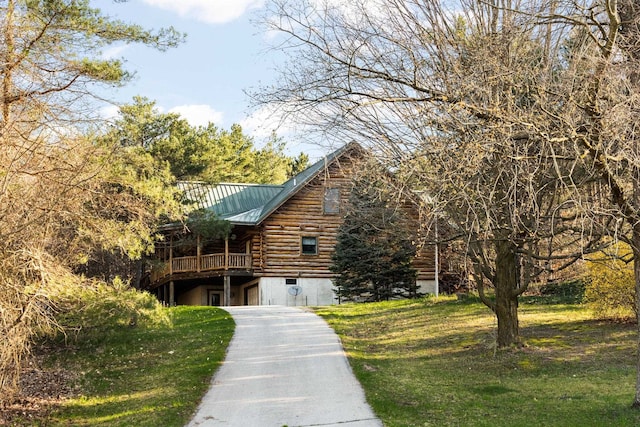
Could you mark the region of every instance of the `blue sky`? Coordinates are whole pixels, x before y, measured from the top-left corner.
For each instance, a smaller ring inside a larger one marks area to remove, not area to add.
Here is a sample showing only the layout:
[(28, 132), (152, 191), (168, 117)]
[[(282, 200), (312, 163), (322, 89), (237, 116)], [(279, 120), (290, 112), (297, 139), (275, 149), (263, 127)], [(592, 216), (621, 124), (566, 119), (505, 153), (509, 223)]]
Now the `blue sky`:
[[(186, 42), (175, 49), (159, 52), (147, 47), (134, 45), (120, 45), (104, 51), (104, 55), (123, 59), (128, 70), (137, 72), (133, 82), (108, 94), (108, 98), (118, 103), (130, 103), (136, 94), (156, 101), (159, 108), (165, 112), (178, 112), (195, 126), (211, 122), (227, 130), (236, 122), (260, 145), (274, 128), (260, 111), (249, 112), (249, 100), (244, 91), (275, 80), (274, 68), (286, 60), (281, 52), (270, 50), (266, 35), (256, 22), (265, 0), (130, 0), (124, 3), (116, 3), (111, 0), (93, 0), (92, 4), (111, 16), (148, 28), (173, 27), (188, 34)], [(276, 130), (288, 143), (288, 152), (293, 155), (303, 151), (316, 158), (327, 151), (314, 146), (307, 145), (287, 129), (281, 128)], [(114, 113), (115, 107), (104, 111), (108, 115)]]

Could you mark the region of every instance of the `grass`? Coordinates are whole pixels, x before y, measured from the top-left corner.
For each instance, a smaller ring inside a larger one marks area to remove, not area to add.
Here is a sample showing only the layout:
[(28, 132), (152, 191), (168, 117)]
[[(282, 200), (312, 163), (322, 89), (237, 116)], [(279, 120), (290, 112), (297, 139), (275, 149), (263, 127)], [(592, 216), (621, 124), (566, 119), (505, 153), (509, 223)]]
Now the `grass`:
[(78, 373), (77, 385), (83, 392), (82, 396), (68, 400), (46, 422), (46, 426), (183, 426), (189, 420), (201, 398), (209, 387), (210, 378), (223, 359), (234, 328), (233, 321), (228, 313), (212, 307), (177, 307), (169, 309), (170, 325), (147, 328), (124, 329), (119, 332), (80, 340), (64, 351), (50, 356), (49, 364), (60, 364)]
[[(521, 331), (527, 346), (502, 351), (494, 348), (496, 321), (487, 308), (473, 298), (463, 301), (441, 296), (440, 298), (370, 304), (348, 304), (316, 309), (340, 335), (356, 375), (364, 387), (369, 402), (387, 427), (412, 426), (640, 426), (640, 412), (630, 408), (634, 393), (636, 325), (596, 321), (584, 306), (575, 304), (544, 304), (536, 298), (523, 298), (520, 310)], [(104, 335), (78, 341), (64, 351), (52, 354), (48, 363), (64, 366), (78, 373), (77, 380), (82, 396), (69, 400), (47, 420), (38, 425), (57, 426), (184, 426), (209, 385), (211, 376), (223, 358), (234, 327), (231, 317), (222, 310), (206, 307), (177, 307), (170, 310), (171, 327), (121, 329), (121, 334)]]
[(521, 333), (527, 344), (524, 348), (501, 350), (495, 348), (495, 319), (486, 307), (474, 300), (460, 302), (444, 296), (436, 300), (398, 301), (370, 304), (350, 304), (316, 309), (340, 335), (354, 371), (364, 388), (369, 402), (387, 427), (438, 426), (640, 426), (640, 412), (630, 408), (634, 396), (636, 325), (597, 322), (585, 307), (573, 304), (536, 304), (534, 300), (521, 305), (520, 314)]

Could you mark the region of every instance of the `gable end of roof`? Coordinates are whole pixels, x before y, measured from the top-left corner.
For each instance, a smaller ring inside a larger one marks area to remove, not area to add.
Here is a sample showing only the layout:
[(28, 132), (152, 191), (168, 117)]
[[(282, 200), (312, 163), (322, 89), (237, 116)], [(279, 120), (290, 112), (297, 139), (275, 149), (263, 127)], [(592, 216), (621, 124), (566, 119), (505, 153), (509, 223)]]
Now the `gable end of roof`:
[(350, 142), (342, 147), (321, 159), (301, 172), (282, 184), (283, 189), (282, 192), (272, 199), (264, 208), (255, 225), (259, 224), (279, 208), (288, 200), (296, 194), (323, 171), (341, 157), (350, 152), (358, 150), (363, 151), (362, 146), (355, 142)]

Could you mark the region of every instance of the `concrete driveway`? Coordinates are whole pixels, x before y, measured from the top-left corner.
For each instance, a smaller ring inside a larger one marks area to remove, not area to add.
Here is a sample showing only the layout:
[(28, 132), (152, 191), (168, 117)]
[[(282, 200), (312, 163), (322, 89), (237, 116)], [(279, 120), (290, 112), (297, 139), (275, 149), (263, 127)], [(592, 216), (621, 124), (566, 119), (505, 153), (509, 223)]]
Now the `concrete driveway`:
[(246, 306), (242, 307), (225, 307), (236, 321), (236, 329), (224, 363), (213, 378), (211, 386), (188, 427), (213, 426), (266, 427), (299, 426), (381, 427), (382, 423), (374, 414), (365, 400), (363, 391), (352, 372), (338, 337), (319, 316), (299, 308), (278, 306)]

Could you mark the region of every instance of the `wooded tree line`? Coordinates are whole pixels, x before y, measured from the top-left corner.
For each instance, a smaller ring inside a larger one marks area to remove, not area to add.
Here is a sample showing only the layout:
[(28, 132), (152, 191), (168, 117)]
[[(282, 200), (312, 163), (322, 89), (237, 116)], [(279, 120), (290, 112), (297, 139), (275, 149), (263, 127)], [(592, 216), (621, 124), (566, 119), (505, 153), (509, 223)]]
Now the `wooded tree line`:
[(86, 297), (96, 303), (108, 300), (125, 304), (114, 312), (136, 312), (133, 294), (110, 299), (107, 290), (122, 294), (126, 281), (136, 275), (136, 261), (153, 248), (157, 225), (163, 221), (184, 219), (186, 208), (175, 186), (176, 179), (196, 179), (210, 182), (229, 181), (278, 182), (303, 167), (308, 159), (302, 154), (294, 159), (284, 155), (284, 143), (275, 135), (260, 149), (237, 125), (226, 131), (213, 126), (195, 127), (177, 115), (160, 113), (149, 99), (135, 98), (131, 105), (123, 106), (116, 120), (108, 125), (98, 114), (99, 90), (124, 85), (132, 76), (118, 59), (103, 59), (100, 51), (114, 43), (139, 43), (161, 50), (177, 47), (186, 37), (171, 27), (152, 31), (105, 16), (85, 0), (0, 0), (0, 249), (0, 404), (10, 398), (16, 387), (19, 372), (35, 338), (64, 329), (68, 312), (81, 319)]
[(174, 113), (161, 113), (156, 107), (154, 102), (143, 97), (135, 97), (132, 104), (121, 106), (118, 117), (103, 138), (109, 143), (149, 153), (156, 161), (167, 166), (174, 177), (179, 180), (195, 180), (208, 182), (281, 183), (306, 168), (309, 158), (303, 153), (293, 159), (285, 154), (286, 143), (273, 132), (261, 149), (256, 147), (252, 138), (244, 134), (241, 127), (235, 123), (230, 130), (220, 129), (212, 123), (205, 126), (193, 126), (185, 119)]
[[(379, 159), (400, 178), (398, 190), (423, 191), (430, 217), (450, 227), (448, 239), (463, 241), (482, 301), (495, 312), (498, 322), (497, 345), (503, 347), (519, 343), (518, 298), (537, 277), (559, 269), (619, 239), (630, 244), (635, 260), (640, 254), (640, 146), (637, 138), (640, 7), (634, 0), (465, 0), (443, 1), (407, 0), (357, 0), (352, 2), (272, 0), (263, 20), (268, 29), (282, 34), (276, 41), (291, 57), (276, 85), (263, 88), (255, 94), (257, 104), (274, 104), (292, 120), (344, 141), (354, 139), (373, 150)], [(640, 304), (640, 263), (635, 263), (636, 304)], [(634, 404), (640, 407), (640, 364)]]

